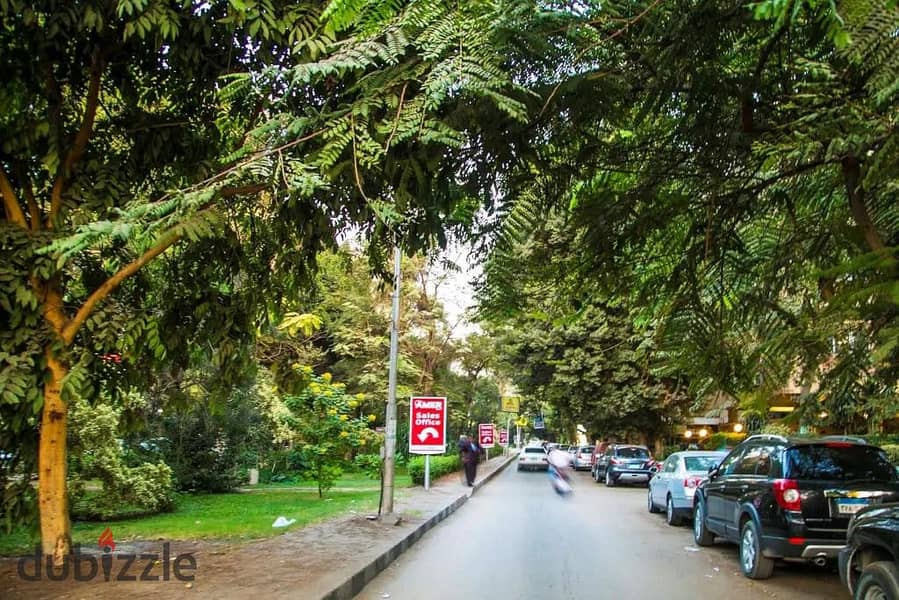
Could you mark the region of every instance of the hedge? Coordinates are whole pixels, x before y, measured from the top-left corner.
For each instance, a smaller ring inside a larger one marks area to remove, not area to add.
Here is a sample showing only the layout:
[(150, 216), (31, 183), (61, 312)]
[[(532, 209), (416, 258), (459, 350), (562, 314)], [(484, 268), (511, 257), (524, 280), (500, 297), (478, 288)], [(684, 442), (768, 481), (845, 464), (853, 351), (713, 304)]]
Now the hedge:
[[(462, 468), (460, 456), (456, 455), (442, 456), (432, 456), (430, 462), (430, 479), (433, 481), (444, 475), (458, 471)], [(421, 456), (416, 456), (409, 459), (408, 470), (409, 474), (414, 485), (424, 485), (424, 475), (425, 457)]]

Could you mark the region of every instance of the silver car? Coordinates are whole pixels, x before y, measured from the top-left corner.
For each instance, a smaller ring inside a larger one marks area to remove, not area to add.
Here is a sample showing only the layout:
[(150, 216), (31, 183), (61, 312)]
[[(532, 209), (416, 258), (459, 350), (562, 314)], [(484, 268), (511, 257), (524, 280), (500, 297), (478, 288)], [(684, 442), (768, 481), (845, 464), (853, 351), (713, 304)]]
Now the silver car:
[(583, 445), (585, 446), (572, 447), (575, 448), (575, 452), (573, 453), (572, 464), (575, 470), (590, 470), (592, 465), (591, 465), (594, 446), (590, 445)]
[(667, 524), (674, 525), (681, 523), (683, 519), (692, 515), (693, 496), (700, 483), (706, 478), (710, 467), (717, 466), (728, 453), (724, 451), (683, 451), (671, 454), (664, 462), (661, 468), (649, 482), (648, 497), (648, 510), (652, 513), (661, 512), (664, 506)]

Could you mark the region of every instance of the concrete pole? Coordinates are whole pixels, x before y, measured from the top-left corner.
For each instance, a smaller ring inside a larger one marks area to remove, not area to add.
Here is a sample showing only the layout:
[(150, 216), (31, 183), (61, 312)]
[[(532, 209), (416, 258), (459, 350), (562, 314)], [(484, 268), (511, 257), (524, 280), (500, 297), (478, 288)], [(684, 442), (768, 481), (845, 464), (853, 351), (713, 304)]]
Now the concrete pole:
[(386, 430), (383, 485), (383, 513), (390, 516), (394, 510), (394, 483), (395, 467), (397, 411), (396, 402), (398, 346), (398, 330), (401, 278), (401, 250), (397, 244), (394, 254), (394, 284), (392, 308), (388, 397), (386, 416)]

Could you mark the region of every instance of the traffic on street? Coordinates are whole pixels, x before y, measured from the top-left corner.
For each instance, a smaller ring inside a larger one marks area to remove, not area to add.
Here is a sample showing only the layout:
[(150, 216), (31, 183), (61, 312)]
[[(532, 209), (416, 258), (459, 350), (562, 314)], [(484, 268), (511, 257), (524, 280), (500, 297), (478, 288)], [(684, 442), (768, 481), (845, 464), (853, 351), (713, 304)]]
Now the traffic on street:
[(683, 518), (683, 525), (667, 525), (662, 504), (649, 511), (647, 484), (643, 483), (609, 486), (595, 480), (591, 473), (571, 471), (572, 493), (564, 495), (556, 493), (545, 470), (534, 469), (526, 452), (527, 469), (508, 468), (474, 495), (454, 515), (436, 527), (364, 588), (357, 597), (363, 600), (468, 598), (577, 600), (589, 598), (694, 600), (698, 598), (820, 600), (849, 598), (833, 561), (822, 564), (779, 561), (771, 579), (752, 580), (741, 573), (739, 545), (719, 541), (707, 546), (697, 545), (690, 522)]

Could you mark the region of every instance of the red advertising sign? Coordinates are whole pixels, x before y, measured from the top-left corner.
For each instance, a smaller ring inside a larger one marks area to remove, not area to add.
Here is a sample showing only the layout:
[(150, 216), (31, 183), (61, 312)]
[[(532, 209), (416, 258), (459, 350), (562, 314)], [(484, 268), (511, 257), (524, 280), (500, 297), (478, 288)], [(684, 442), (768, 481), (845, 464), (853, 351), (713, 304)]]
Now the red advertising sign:
[(499, 445), (504, 447), (508, 445), (508, 430), (502, 428), (499, 432)]
[(443, 397), (412, 397), (410, 401), (410, 419), (409, 452), (417, 454), (443, 454), (446, 450), (446, 431), (447, 399)]
[(495, 439), (495, 429), (493, 423), (483, 424), (484, 423), (478, 425), (479, 441), (479, 446), (482, 448), (490, 448), (494, 447)]

